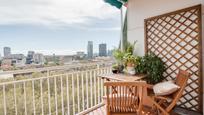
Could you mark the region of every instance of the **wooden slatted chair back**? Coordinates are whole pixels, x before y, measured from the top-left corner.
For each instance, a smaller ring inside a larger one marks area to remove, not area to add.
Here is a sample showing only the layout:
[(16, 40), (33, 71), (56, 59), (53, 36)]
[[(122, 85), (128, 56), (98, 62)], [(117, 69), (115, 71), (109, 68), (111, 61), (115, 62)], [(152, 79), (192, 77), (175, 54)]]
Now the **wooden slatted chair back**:
[(167, 108), (166, 110), (167, 112), (171, 111), (173, 107), (174, 107), (181, 97), (182, 96), (186, 86), (187, 86), (187, 82), (190, 76), (190, 72), (189, 74), (188, 72), (183, 70), (179, 70), (179, 74), (178, 72), (176, 79), (176, 84), (181, 87), (180, 88), (177, 92), (176, 91), (173, 95), (173, 99), (171, 103)]
[(106, 86), (107, 96), (107, 115), (116, 114), (129, 114), (133, 113), (135, 114), (139, 112), (140, 105), (138, 104), (142, 101), (143, 89), (146, 83), (144, 82), (105, 82), (104, 85)]

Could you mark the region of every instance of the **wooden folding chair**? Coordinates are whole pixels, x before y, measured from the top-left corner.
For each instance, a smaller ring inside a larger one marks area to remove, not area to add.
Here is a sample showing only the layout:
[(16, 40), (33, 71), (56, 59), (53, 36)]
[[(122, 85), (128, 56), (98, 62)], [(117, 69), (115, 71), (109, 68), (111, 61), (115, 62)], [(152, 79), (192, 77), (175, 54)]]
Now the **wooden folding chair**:
[[(180, 89), (176, 92), (170, 95), (166, 96), (148, 96), (149, 103), (150, 101), (156, 109), (157, 107), (157, 109), (159, 113), (157, 114), (169, 115), (172, 110), (176, 105), (179, 100), (183, 94), (184, 91), (187, 84), (188, 78), (189, 80), (190, 74), (188, 72), (181, 70), (179, 70), (179, 72), (176, 78), (175, 84), (176, 83), (179, 87), (180, 85)], [(153, 87), (149, 85), (148, 89)]]
[(107, 95), (106, 104), (107, 111), (107, 115), (136, 115), (136, 114), (140, 115), (141, 105), (143, 96), (141, 95), (143, 94), (142, 92), (144, 87), (146, 83), (147, 82), (106, 82), (105, 81), (104, 86), (106, 86)]

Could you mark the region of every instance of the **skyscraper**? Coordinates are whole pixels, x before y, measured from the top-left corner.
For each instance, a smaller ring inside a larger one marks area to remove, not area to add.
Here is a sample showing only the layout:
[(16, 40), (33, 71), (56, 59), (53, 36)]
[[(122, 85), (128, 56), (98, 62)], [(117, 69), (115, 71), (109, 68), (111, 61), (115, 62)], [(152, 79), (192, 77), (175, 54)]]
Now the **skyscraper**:
[(101, 44), (99, 44), (99, 56), (107, 56), (107, 45), (103, 43)]
[(87, 52), (87, 58), (89, 59), (93, 58), (93, 41), (88, 41)]
[(4, 47), (4, 57), (7, 57), (11, 55), (11, 48), (9, 47)]
[(28, 51), (28, 54), (26, 59), (26, 63), (29, 64), (33, 63), (34, 60), (33, 60), (35, 52), (33, 51)]
[(43, 54), (39, 53), (35, 53), (33, 56), (34, 63), (37, 64), (43, 65), (45, 63), (45, 59)]

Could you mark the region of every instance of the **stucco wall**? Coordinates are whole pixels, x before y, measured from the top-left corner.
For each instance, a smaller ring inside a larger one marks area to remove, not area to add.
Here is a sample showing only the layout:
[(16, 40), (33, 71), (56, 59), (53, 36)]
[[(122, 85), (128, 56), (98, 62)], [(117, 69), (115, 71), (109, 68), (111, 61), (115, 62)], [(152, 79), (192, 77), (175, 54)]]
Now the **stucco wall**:
[[(204, 0), (129, 0), (128, 7), (128, 40), (132, 42), (134, 41), (138, 41), (137, 44), (135, 51), (135, 55), (136, 54), (141, 56), (144, 55), (144, 19), (154, 16), (160, 15), (166, 13), (184, 8), (199, 4), (202, 4), (202, 20), (203, 24), (202, 28), (203, 38), (203, 45), (204, 43)], [(204, 46), (203, 48), (203, 64), (204, 66)], [(204, 77), (203, 79), (203, 84), (204, 82)], [(204, 67), (203, 66), (203, 71), (204, 71)], [(204, 99), (203, 102), (204, 104)], [(204, 111), (204, 106), (203, 109)]]
[(135, 53), (139, 55), (144, 55), (144, 19), (166, 13), (180, 9), (195, 5), (200, 4), (202, 0), (129, 0), (128, 7), (128, 39), (129, 41), (133, 41), (137, 40), (138, 41)]

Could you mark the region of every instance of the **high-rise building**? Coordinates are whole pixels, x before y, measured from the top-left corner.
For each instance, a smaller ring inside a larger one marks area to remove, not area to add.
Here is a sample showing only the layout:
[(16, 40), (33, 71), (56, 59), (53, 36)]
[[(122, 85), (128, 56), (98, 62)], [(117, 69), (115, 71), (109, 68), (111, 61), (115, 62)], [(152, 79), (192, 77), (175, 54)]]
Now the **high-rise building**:
[(4, 47), (4, 57), (7, 57), (11, 55), (11, 48), (9, 47)]
[(10, 54), (12, 55), (8, 57), (10, 57), (11, 60), (12, 58), (12, 65), (14, 65), (16, 67), (24, 67), (26, 62), (26, 57), (22, 54)]
[(99, 56), (107, 56), (107, 45), (104, 43), (100, 44), (99, 45)]
[(87, 58), (89, 59), (93, 58), (93, 41), (88, 41), (87, 52)]
[(77, 58), (83, 59), (85, 55), (85, 53), (81, 51), (78, 51), (76, 54)]
[(39, 53), (35, 53), (33, 57), (34, 63), (37, 64), (43, 65), (45, 63), (45, 59), (43, 54)]
[(13, 66), (17, 67), (21, 67), (25, 66), (26, 61), (26, 57), (22, 54), (11, 54), (9, 55), (3, 58), (5, 59), (2, 60), (7, 60), (7, 61), (4, 62), (10, 62), (8, 60), (11, 60), (12, 67)]
[(19, 59), (19, 60), (24, 58), (26, 57), (22, 54), (10, 54), (12, 55), (8, 56), (8, 58), (13, 59)]
[(26, 60), (26, 64), (30, 64), (33, 63), (34, 60), (33, 60), (35, 52), (33, 51), (28, 51), (27, 57)]

